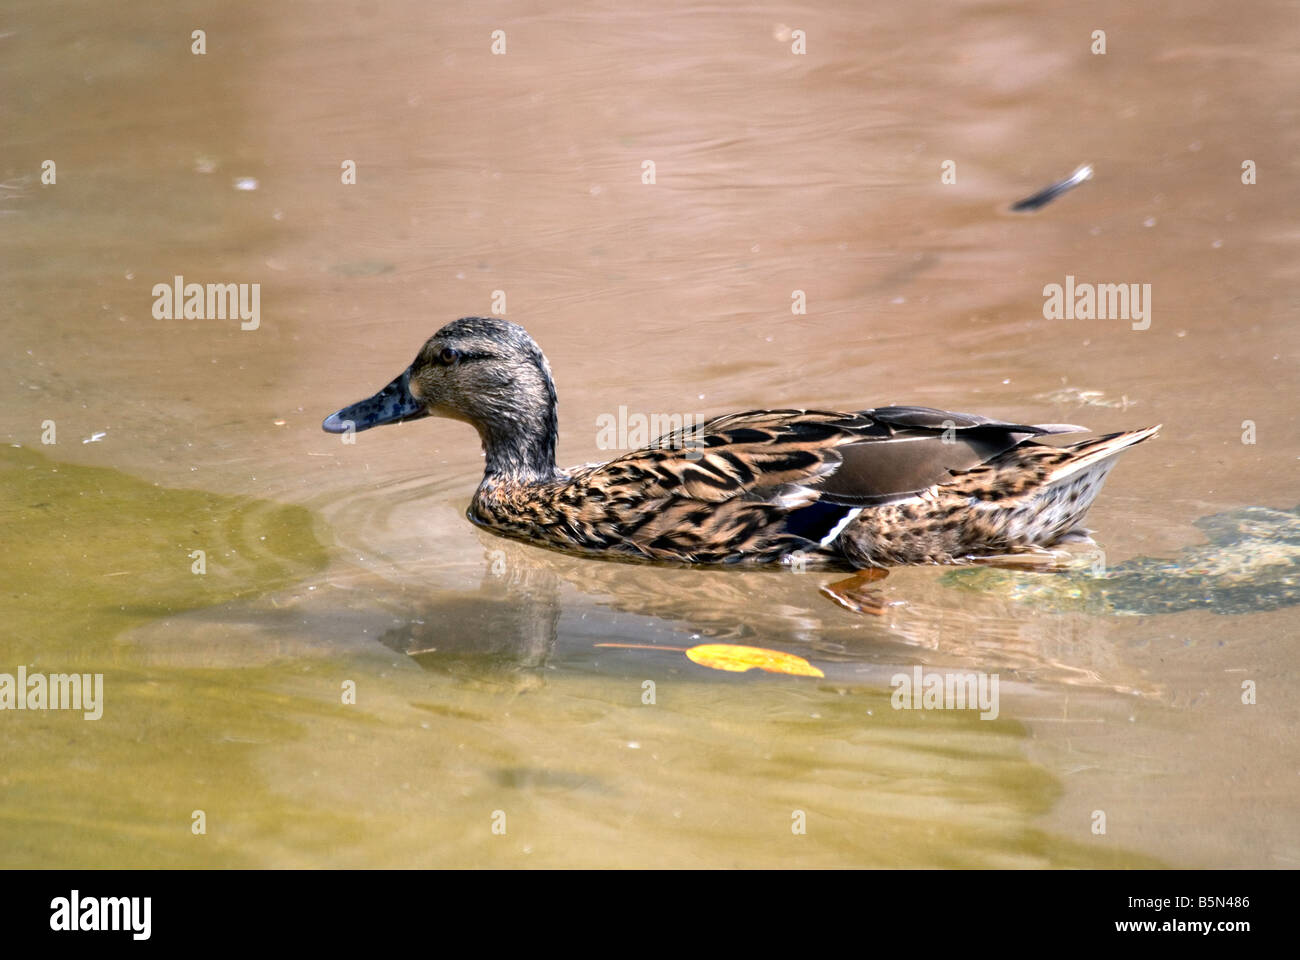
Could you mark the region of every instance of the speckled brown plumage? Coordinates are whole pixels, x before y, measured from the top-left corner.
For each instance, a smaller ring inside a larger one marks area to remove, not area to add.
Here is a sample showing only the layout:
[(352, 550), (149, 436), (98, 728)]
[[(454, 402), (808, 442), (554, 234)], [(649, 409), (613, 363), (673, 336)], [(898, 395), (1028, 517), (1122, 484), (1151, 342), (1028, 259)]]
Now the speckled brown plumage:
[(1120, 450), (1153, 436), (1158, 428), (1117, 434), (1056, 448), (1035, 438), (1084, 429), (1068, 425), (1024, 425), (923, 407), (899, 406), (852, 412), (770, 410), (722, 416), (692, 430), (681, 430), (609, 462), (562, 470), (555, 466), (556, 395), (545, 358), (521, 327), (500, 319), (468, 318), (448, 324), (428, 341), (410, 368), (376, 396), (333, 414), (323, 426), (338, 432), (434, 414), (467, 421), (477, 428), (485, 450), (485, 474), (467, 512), (471, 520), (497, 533), (560, 549), (624, 559), (712, 564), (837, 559), (859, 566), (954, 562), (1031, 550), (1087, 535), (1078, 527)]
[(857, 567), (931, 563), (957, 563), (976, 558), (1009, 555), (1088, 538), (1088, 531), (1079, 526), (1113, 464), (1115, 453), (1154, 434), (1156, 427), (1145, 431), (1114, 434), (1062, 448), (1026, 443), (1003, 453), (989, 463), (954, 476), (950, 482), (934, 486), (912, 500), (865, 510), (846, 528), (840, 539), (841, 550)]

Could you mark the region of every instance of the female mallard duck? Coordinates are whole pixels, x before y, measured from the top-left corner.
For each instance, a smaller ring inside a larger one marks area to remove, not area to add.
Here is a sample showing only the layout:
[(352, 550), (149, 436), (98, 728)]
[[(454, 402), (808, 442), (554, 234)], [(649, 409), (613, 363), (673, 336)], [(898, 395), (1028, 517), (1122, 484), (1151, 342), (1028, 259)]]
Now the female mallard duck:
[(470, 317), (449, 323), (430, 338), (409, 368), (383, 390), (326, 418), (323, 430), (340, 433), (435, 415), (466, 421), (478, 429), (485, 454), (485, 473), (467, 511), (470, 520), (500, 534), (552, 547), (634, 559), (699, 563), (772, 562), (797, 556), (848, 561), (856, 567), (962, 562), (1018, 554), (1088, 537), (1078, 526), (1121, 450), (1152, 437), (1160, 427), (1104, 436), (1057, 448), (1030, 438), (1084, 430), (1072, 425), (1023, 425), (917, 406), (894, 406), (854, 412), (771, 410), (725, 415), (607, 462), (560, 470), (554, 461), (557, 436), (556, 394), (546, 357), (522, 327), (502, 319)]

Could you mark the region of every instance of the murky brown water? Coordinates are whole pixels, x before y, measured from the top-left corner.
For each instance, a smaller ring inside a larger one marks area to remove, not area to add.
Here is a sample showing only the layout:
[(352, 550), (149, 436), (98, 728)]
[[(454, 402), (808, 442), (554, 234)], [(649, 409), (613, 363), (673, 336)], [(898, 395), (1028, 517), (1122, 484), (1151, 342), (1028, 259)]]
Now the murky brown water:
[[(7, 635), (0, 636), (0, 668), (103, 670), (105, 716), (0, 713), (0, 857), (6, 865), (1089, 865), (1292, 866), (1300, 864), (1295, 547), (1286, 518), (1297, 497), (1297, 90), (1300, 40), (1294, 9), (1283, 3), (1072, 6), (857, 4), (719, 6), (588, 4), (555, 14), (533, 6), (323, 3), (111, 5), (17, 2), (3, 20), (0, 234), (9, 397), (0, 415), (5, 479)], [(601, 414), (704, 414), (788, 404), (847, 409), (903, 402), (1110, 430), (1165, 423), (1161, 438), (1126, 455), (1089, 518), (1119, 581), (1100, 599), (1089, 579), (898, 570), (882, 583), (885, 616), (853, 615), (817, 593), (839, 574), (676, 570), (587, 561), (495, 539), (462, 518), (482, 461), (469, 427), (433, 420), (370, 432), (349, 447), (318, 430), (323, 415), (384, 385), (444, 321), (492, 311), (495, 290), (549, 354), (561, 395), (562, 462), (595, 460)], [(1001, 716), (890, 709), (890, 676), (915, 667), (1000, 675)], [(152, 288), (178, 274), (193, 282), (261, 283), (261, 322), (154, 319)], [(1078, 281), (1151, 284), (1151, 322), (1043, 319), (1044, 285)], [(715, 673), (672, 651), (596, 647), (605, 642), (679, 647), (711, 641), (755, 644), (806, 656), (826, 679)], [(1033, 216), (1009, 215), (1006, 205), (1087, 162), (1095, 179)], [(1245, 529), (1241, 542), (1206, 539), (1219, 522)], [(209, 552), (203, 587), (189, 571), (193, 549)], [(190, 54), (192, 30), (206, 30), (207, 54)], [(356, 161), (356, 185), (340, 184), (342, 161)]]

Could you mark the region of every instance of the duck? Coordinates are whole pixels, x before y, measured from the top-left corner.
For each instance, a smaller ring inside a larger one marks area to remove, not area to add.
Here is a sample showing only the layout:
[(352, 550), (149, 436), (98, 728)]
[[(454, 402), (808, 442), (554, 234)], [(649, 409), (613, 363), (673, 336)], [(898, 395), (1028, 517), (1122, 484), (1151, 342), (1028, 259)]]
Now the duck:
[(524, 327), (500, 317), (465, 317), (448, 323), (430, 337), (404, 372), (373, 396), (342, 408), (323, 420), (323, 431), (340, 435), (432, 416), (462, 421), (477, 429), (484, 454), (484, 472), (465, 515), (488, 532), (559, 550), (610, 559), (701, 565), (827, 563), (866, 572), (907, 565), (972, 563), (1046, 551), (1063, 543), (1092, 541), (1082, 522), (1120, 452), (1157, 435), (1160, 425), (1055, 445), (1042, 438), (1087, 431), (1072, 424), (1024, 424), (916, 405), (893, 405), (861, 410), (769, 409), (727, 414), (682, 427), (613, 460), (562, 469), (556, 465), (557, 395), (549, 362)]

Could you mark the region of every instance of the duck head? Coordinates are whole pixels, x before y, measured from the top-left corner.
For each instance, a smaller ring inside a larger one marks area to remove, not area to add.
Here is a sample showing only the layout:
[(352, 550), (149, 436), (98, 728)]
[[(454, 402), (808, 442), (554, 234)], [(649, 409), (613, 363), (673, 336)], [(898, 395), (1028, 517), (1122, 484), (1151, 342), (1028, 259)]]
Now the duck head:
[(375, 395), (344, 408), (326, 418), (321, 427), (327, 432), (341, 433), (422, 418), (431, 415), (465, 421), (478, 429), (486, 457), (485, 476), (499, 475), (527, 481), (551, 480), (556, 474), (554, 452), (557, 433), (556, 394), (548, 362), (538, 346), (521, 326), (499, 318), (466, 317), (445, 325), (426, 342), (410, 366)]

